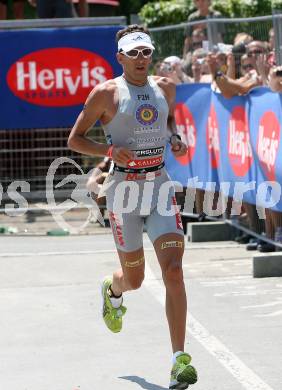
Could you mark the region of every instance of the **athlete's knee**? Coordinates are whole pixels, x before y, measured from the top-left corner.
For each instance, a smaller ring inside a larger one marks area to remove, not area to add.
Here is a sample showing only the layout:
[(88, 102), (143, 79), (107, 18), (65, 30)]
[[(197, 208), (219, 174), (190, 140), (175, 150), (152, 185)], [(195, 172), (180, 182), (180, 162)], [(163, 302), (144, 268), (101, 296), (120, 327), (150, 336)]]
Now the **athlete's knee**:
[(183, 275), (182, 264), (181, 260), (177, 259), (172, 259), (168, 264), (166, 268), (163, 271), (163, 278), (164, 282), (167, 287), (171, 286), (175, 286), (180, 283), (183, 283)]

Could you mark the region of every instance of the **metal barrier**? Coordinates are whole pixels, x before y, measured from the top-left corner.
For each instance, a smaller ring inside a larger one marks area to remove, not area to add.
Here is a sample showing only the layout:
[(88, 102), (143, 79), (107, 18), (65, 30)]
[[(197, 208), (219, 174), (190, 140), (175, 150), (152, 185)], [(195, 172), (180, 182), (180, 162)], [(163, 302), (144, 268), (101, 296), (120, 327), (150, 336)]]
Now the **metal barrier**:
[(10, 20), (0, 21), (0, 30), (22, 29), (33, 28), (52, 28), (75, 27), (95, 26), (120, 25), (126, 25), (126, 16), (118, 16), (116, 17), (98, 17), (76, 18), (65, 18), (43, 19), (37, 19), (15, 20)]
[(275, 42), (276, 52), (278, 56), (277, 63), (282, 63), (280, 58), (282, 54), (282, 13), (280, 12), (271, 16), (264, 16), (252, 18), (239, 18), (227, 19), (223, 18), (217, 19), (208, 19), (204, 21), (200, 21), (170, 26), (153, 28), (150, 29), (156, 46), (156, 52), (155, 59), (159, 60), (171, 55), (176, 55), (182, 58), (183, 52), (184, 41), (187, 34), (191, 36), (191, 33), (194, 28), (201, 27), (205, 24), (206, 28), (207, 39), (211, 48), (221, 41), (227, 44), (233, 44), (236, 33), (244, 32), (250, 35), (255, 39), (264, 41), (268, 41), (268, 34), (270, 29), (274, 27), (275, 37)]
[[(45, 201), (46, 197), (46, 174), (51, 163), (58, 157), (68, 157), (75, 161), (85, 173), (90, 170), (102, 159), (83, 156), (68, 149), (67, 144), (69, 129), (34, 129), (30, 130), (0, 130), (1, 157), (0, 174), (3, 190), (3, 202), (10, 201), (7, 191), (11, 182), (19, 180), (26, 180), (30, 185), (30, 191), (24, 195), (27, 200)], [(57, 169), (54, 184), (55, 185), (68, 175), (74, 172), (74, 166), (69, 164), (63, 164)], [(104, 136), (101, 128), (95, 127), (90, 131), (89, 136), (99, 142), (104, 142)], [(73, 188), (72, 184), (66, 184), (61, 191), (57, 192), (58, 197), (66, 197)]]

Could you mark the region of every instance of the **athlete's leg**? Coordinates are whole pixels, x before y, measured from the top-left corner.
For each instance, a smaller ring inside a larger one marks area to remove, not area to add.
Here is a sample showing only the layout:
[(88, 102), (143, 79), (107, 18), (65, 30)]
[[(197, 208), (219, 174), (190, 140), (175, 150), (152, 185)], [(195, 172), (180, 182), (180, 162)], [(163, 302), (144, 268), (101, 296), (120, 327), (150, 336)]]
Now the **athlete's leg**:
[(186, 326), (187, 302), (184, 282), (183, 278), (182, 259), (184, 248), (184, 242), (183, 235), (173, 233), (169, 233), (161, 236), (154, 241), (154, 246), (159, 263), (162, 271), (162, 275), (166, 290), (166, 313), (168, 321), (173, 352), (180, 351), (184, 351), (185, 334)]
[(109, 210), (109, 217), (120, 261), (121, 268), (114, 272), (112, 278), (105, 278), (102, 285), (103, 307), (103, 318), (108, 328), (113, 332), (119, 332), (122, 327), (122, 317), (125, 313), (126, 309), (122, 304), (123, 302), (122, 293), (129, 290), (138, 289), (141, 285), (144, 278), (144, 272), (145, 264), (142, 237), (143, 229), (143, 218), (137, 215), (130, 214), (124, 215), (122, 218)]
[(182, 225), (175, 198), (171, 197), (171, 203), (175, 210), (175, 214), (169, 215), (160, 215), (156, 209), (146, 220), (147, 233), (154, 246), (162, 272), (162, 274), (166, 290), (166, 311), (170, 332), (173, 354), (173, 360), (169, 388), (182, 390), (188, 388), (189, 384), (194, 384), (197, 380), (197, 373), (194, 367), (190, 365), (191, 360), (191, 356), (184, 352), (187, 306), (185, 287), (183, 277), (182, 260), (184, 249), (184, 238)]
[(113, 280), (111, 288), (115, 296), (118, 296), (127, 291), (132, 290), (138, 289), (141, 285), (144, 279), (145, 262), (144, 255), (143, 247), (134, 251), (129, 252), (125, 252), (118, 250), (119, 259), (120, 259), (121, 268), (113, 273)]

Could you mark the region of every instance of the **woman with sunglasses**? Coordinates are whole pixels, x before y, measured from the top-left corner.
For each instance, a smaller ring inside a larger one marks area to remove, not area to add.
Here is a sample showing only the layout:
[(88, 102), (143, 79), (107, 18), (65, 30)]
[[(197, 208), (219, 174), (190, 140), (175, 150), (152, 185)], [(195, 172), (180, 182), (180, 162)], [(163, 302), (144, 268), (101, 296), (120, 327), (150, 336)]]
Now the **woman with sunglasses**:
[[(123, 305), (123, 293), (140, 287), (144, 278), (145, 263), (143, 245), (143, 227), (146, 223), (147, 234), (152, 242), (161, 268), (166, 291), (166, 310), (173, 352), (173, 363), (169, 389), (184, 389), (198, 380), (196, 370), (190, 365), (191, 357), (184, 350), (187, 305), (182, 266), (182, 258), (184, 250), (183, 229), (175, 198), (174, 187), (164, 168), (164, 155), (167, 142), (167, 121), (174, 116), (175, 84), (168, 78), (148, 75), (154, 49), (149, 33), (144, 27), (133, 25), (117, 32), (118, 51), (117, 59), (123, 69), (122, 75), (97, 86), (92, 91), (70, 134), (68, 144), (71, 149), (87, 155), (109, 156), (113, 162), (106, 184), (107, 208), (121, 266), (110, 278), (105, 278), (102, 284), (103, 308), (103, 317), (107, 327), (113, 332), (120, 332), (122, 327), (122, 318), (127, 310)], [(97, 120), (101, 122), (109, 145), (94, 142), (86, 138), (87, 131)], [(184, 156), (187, 152), (187, 148), (175, 131), (170, 140), (172, 152), (176, 156)]]

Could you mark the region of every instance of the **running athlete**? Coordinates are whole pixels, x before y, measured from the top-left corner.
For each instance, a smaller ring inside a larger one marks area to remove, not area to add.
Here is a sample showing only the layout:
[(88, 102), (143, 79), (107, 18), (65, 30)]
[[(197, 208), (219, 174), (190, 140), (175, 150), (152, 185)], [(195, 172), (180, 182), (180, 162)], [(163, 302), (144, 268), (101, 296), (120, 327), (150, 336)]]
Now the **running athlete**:
[[(117, 60), (123, 68), (122, 76), (97, 85), (90, 94), (69, 136), (68, 144), (71, 149), (87, 155), (109, 156), (113, 162), (113, 168), (107, 179), (106, 196), (111, 225), (121, 265), (120, 269), (115, 272), (112, 277), (105, 278), (102, 284), (103, 308), (103, 316), (107, 327), (114, 333), (122, 330), (122, 318), (126, 312), (123, 302), (123, 292), (140, 288), (144, 277), (145, 264), (142, 238), (144, 222), (149, 237), (153, 244), (161, 269), (166, 291), (166, 311), (169, 327), (173, 352), (173, 358), (169, 389), (184, 389), (198, 380), (195, 368), (190, 365), (191, 356), (184, 351), (187, 306), (182, 267), (182, 259), (184, 248), (184, 241), (182, 225), (175, 198), (174, 188), (164, 168), (164, 154), (167, 141), (167, 121), (173, 117), (175, 94), (175, 86), (170, 79), (157, 76), (148, 76), (148, 70), (151, 63), (154, 49), (149, 32), (141, 26), (133, 25), (117, 32), (118, 47)], [(98, 119), (102, 124), (108, 144), (101, 144), (85, 138), (87, 131)], [(186, 146), (175, 133), (171, 138), (171, 149), (175, 156), (183, 156), (187, 151)]]

